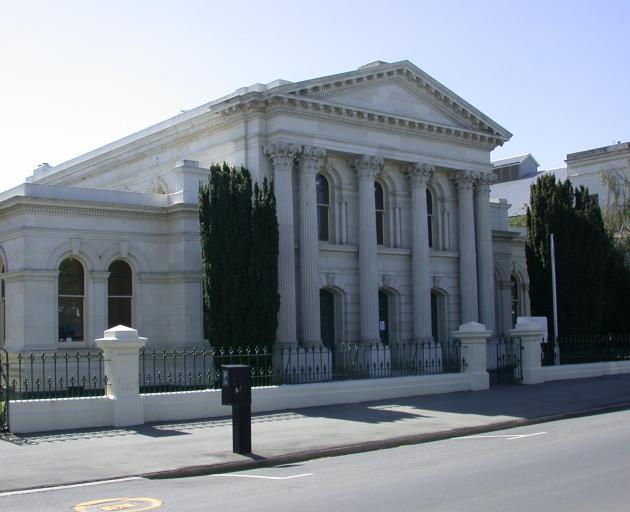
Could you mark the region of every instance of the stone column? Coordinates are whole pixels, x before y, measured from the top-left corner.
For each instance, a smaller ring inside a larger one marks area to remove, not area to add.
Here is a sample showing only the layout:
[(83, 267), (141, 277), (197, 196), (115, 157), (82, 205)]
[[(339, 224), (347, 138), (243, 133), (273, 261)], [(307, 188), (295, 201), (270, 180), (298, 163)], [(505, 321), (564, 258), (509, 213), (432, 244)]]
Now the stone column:
[(473, 174), (469, 172), (461, 172), (452, 177), (457, 188), (458, 194), (459, 251), (460, 287), (461, 321), (465, 323), (478, 320), (477, 275), (477, 266), (473, 198)]
[(316, 191), (316, 175), (325, 161), (326, 149), (306, 146), (303, 150), (300, 165), (299, 189), (300, 231), (299, 236), (300, 276), (301, 342), (306, 345), (321, 344), (320, 308), (319, 301), (319, 248)]
[[(91, 302), (91, 308), (93, 312), (92, 319), (93, 320), (89, 335), (85, 333), (86, 339), (91, 341), (97, 336), (108, 328), (108, 284), (109, 272), (102, 272), (94, 271), (90, 273), (92, 279)], [(90, 342), (88, 346), (93, 345)]]
[(432, 335), (431, 316), (431, 289), (432, 283), (430, 262), (428, 224), (427, 219), (427, 203), (426, 198), (427, 182), (433, 174), (433, 168), (425, 164), (413, 164), (408, 171), (411, 188), (411, 229), (412, 283), (413, 302), (414, 336), (415, 340), (423, 340), (430, 339)]
[(491, 332), (496, 332), (494, 285), (494, 272), (490, 202), (490, 192), (491, 174), (482, 174), (476, 180), (474, 197), (476, 245), (477, 253), (478, 292), (479, 314), (479, 319)]
[(499, 296), (501, 318), (499, 320), (497, 325), (500, 326), (501, 334), (507, 334), (512, 327), (511, 304), (511, 281), (499, 281), (499, 288), (500, 298)]
[(520, 338), (522, 350), (521, 355), (522, 373), (523, 377), (522, 384), (537, 384), (545, 381), (543, 368), (541, 362), (541, 344), (545, 330), (540, 329), (539, 324), (529, 318), (520, 318), (515, 328), (509, 331), (510, 336)]
[(361, 322), (360, 331), (361, 341), (365, 343), (380, 343), (379, 328), (377, 254), (374, 182), (377, 173), (381, 171), (383, 166), (383, 158), (363, 155), (353, 160), (353, 164), (357, 172), (359, 189), (359, 263), (360, 285), (360, 314)]
[(278, 318), (277, 342), (281, 346), (293, 346), (297, 344), (296, 327), (296, 320), (295, 261), (294, 222), (293, 193), (293, 170), (294, 162), (301, 151), (301, 147), (297, 145), (288, 143), (276, 143), (264, 148), (264, 153), (271, 159), (274, 175), (274, 186), (276, 198), (279, 233), (278, 282), (280, 298), (280, 307)]
[(461, 341), (462, 357), (466, 365), (464, 372), (469, 376), (470, 390), (483, 390), (489, 388), (489, 375), (487, 371), (487, 340), (491, 334), (483, 325), (476, 322), (469, 322), (459, 326), (458, 330), (452, 333), (453, 337)]
[(104, 338), (95, 339), (96, 346), (103, 351), (104, 361), (104, 368), (108, 381), (107, 397), (113, 399), (113, 409), (114, 413), (113, 426), (117, 427), (144, 424), (144, 413), (143, 402), (139, 392), (139, 350), (145, 346), (147, 339), (138, 336), (137, 330), (123, 326), (117, 326), (103, 332)]

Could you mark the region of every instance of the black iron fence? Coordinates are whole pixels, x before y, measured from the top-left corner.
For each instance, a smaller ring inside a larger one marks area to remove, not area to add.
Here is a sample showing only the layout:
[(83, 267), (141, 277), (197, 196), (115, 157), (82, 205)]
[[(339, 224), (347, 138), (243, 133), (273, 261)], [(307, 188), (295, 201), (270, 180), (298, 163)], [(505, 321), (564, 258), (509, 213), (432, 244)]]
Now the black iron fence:
[(9, 427), (9, 397), (8, 374), (8, 355), (5, 349), (0, 348), (0, 432), (8, 431)]
[(215, 389), (220, 387), (221, 364), (245, 364), (251, 367), (253, 386), (262, 386), (322, 382), (331, 380), (392, 377), (414, 375), (424, 375), (459, 372), (461, 368), (461, 353), (459, 341), (447, 343), (421, 342), (408, 342), (388, 345), (376, 344), (372, 345), (343, 343), (330, 350), (326, 346), (265, 349), (253, 348), (235, 348), (227, 350), (166, 350), (158, 351), (144, 350), (140, 352), (139, 379), (141, 393), (155, 393), (202, 389)]
[(102, 352), (69, 352), (19, 353), (7, 360), (6, 367), (7, 389), (7, 399), (16, 400), (101, 396), (105, 394), (107, 383), (107, 377), (104, 371), (104, 358)]
[[(589, 335), (566, 337), (559, 338), (557, 344), (560, 364), (579, 364), (586, 363), (630, 360), (630, 334), (609, 334), (605, 335)], [(542, 344), (542, 366), (554, 365), (554, 340), (548, 342)]]
[(488, 355), (492, 354), (495, 358), (494, 365), (489, 364), (489, 368), (490, 380), (492, 384), (503, 383), (518, 383), (522, 381), (522, 344), (520, 338), (517, 337), (496, 338), (487, 342), (490, 349)]

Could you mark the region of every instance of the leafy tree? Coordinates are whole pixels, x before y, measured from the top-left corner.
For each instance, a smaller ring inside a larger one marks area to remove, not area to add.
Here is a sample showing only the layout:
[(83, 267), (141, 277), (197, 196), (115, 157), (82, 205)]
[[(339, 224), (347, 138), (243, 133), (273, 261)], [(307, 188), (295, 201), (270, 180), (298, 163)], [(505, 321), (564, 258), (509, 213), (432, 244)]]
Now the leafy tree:
[(602, 173), (602, 182), (608, 187), (609, 193), (608, 199), (603, 209), (603, 215), (605, 224), (615, 246), (624, 254), (626, 261), (626, 266), (630, 266), (630, 175), (622, 170), (614, 170)]
[(250, 172), (243, 167), (237, 169), (224, 164), (211, 166), (207, 185), (201, 184), (199, 191), (199, 213), (202, 263), (204, 278), (205, 315), (208, 339), (214, 348), (272, 345), (274, 340), (279, 306), (277, 287), (278, 231), (272, 185), (264, 181), (262, 191), (257, 187), (252, 205), (252, 182)]

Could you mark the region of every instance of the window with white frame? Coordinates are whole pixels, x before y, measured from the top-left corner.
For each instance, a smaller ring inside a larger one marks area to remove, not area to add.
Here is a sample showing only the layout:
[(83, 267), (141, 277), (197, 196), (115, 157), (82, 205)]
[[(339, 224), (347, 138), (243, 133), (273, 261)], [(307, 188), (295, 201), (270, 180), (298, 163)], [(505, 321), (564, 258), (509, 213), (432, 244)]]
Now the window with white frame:
[(383, 187), (379, 182), (375, 182), (374, 186), (375, 200), (376, 233), (377, 245), (384, 245), (385, 239), (385, 211)]
[(74, 258), (68, 258), (61, 263), (59, 267), (58, 286), (58, 336), (59, 342), (84, 341), (85, 297), (85, 291), (84, 268), (80, 261)]
[(108, 328), (114, 327), (118, 325), (123, 325), (128, 327), (132, 327), (132, 300), (133, 296), (132, 271), (128, 263), (122, 260), (116, 260), (109, 266), (108, 291)]
[(318, 239), (321, 241), (330, 241), (330, 187), (327, 178), (321, 174), (317, 174), (316, 179), (316, 190), (318, 229)]

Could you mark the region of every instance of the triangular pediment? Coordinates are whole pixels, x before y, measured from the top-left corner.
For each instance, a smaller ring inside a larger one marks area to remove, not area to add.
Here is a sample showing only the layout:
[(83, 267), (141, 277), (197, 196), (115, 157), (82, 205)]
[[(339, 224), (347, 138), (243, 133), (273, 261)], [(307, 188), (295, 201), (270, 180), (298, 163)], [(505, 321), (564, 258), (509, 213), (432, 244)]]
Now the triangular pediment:
[(437, 81), (408, 61), (389, 63), (378, 61), (353, 71), (280, 86), (269, 91), (356, 109), (429, 123), (450, 128), (468, 130), (479, 133), (486, 133), (503, 141), (510, 139), (511, 133)]
[(392, 78), (366, 84), (360, 84), (337, 90), (331, 93), (311, 94), (305, 95), (314, 99), (320, 99), (333, 104), (386, 114), (458, 128), (467, 128), (467, 126), (453, 115), (449, 116), (447, 109), (440, 109), (396, 78)]

